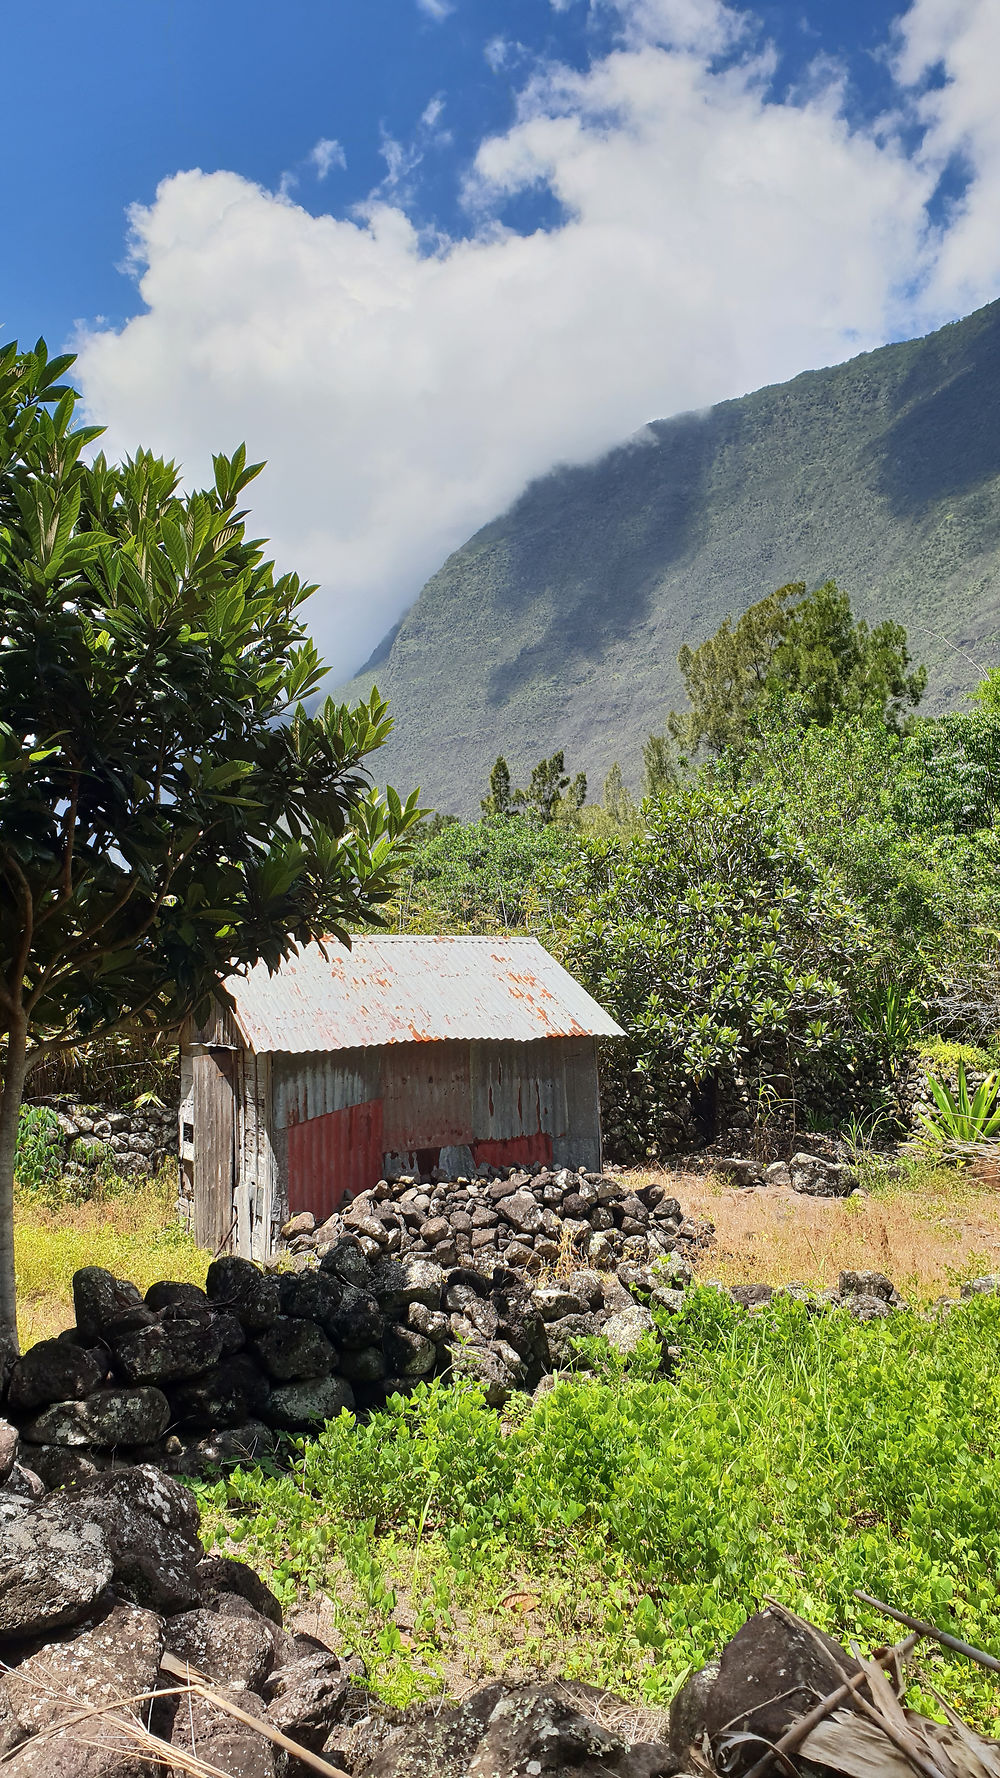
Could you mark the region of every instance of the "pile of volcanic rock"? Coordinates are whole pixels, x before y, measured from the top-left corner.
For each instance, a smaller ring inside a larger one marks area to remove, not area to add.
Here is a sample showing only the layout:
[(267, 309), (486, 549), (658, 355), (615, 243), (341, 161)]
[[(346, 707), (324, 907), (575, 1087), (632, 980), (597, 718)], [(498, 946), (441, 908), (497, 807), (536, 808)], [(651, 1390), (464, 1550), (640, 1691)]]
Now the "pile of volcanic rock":
[(306, 1432), (347, 1409), (370, 1409), (440, 1373), (469, 1378), (483, 1385), (489, 1405), (500, 1406), (514, 1390), (533, 1391), (547, 1374), (578, 1362), (580, 1340), (601, 1333), (626, 1352), (654, 1328), (648, 1301), (675, 1308), (692, 1271), (678, 1253), (666, 1253), (653, 1269), (623, 1262), (614, 1273), (581, 1266), (550, 1284), (501, 1265), (446, 1265), (428, 1253), (393, 1253), (348, 1225), (336, 1240), (296, 1259), (294, 1269), (268, 1273), (243, 1258), (223, 1257), (210, 1266), (205, 1286), (159, 1281), (145, 1293), (98, 1267), (84, 1268), (74, 1276), (75, 1326), (30, 1348), (15, 1364), (5, 1390), (4, 1411), (20, 1432), (27, 1467), (46, 1488), (86, 1484), (108, 1468), (146, 1462), (179, 1474), (200, 1474), (216, 1466), (256, 1461), (273, 1452), (277, 1434)]
[(570, 1259), (603, 1270), (623, 1263), (642, 1266), (675, 1251), (687, 1257), (710, 1233), (684, 1218), (679, 1204), (658, 1182), (637, 1188), (614, 1174), (533, 1166), (526, 1168), (480, 1168), (474, 1177), (451, 1179), (437, 1172), (423, 1179), (408, 1177), (380, 1181), (318, 1227), (310, 1211), (291, 1218), (282, 1233), (292, 1253), (320, 1252), (347, 1232), (356, 1234), (364, 1254), (424, 1254), (446, 1268), (460, 1263), (492, 1266), (498, 1262), (516, 1271), (534, 1272)]
[[(81, 1487), (32, 1501), (10, 1488), (12, 1443), (7, 1427), (0, 1479), (0, 1750), (11, 1778), (133, 1778), (164, 1769), (162, 1743), (192, 1751), (214, 1771), (266, 1778), (286, 1769), (274, 1744), (227, 1711), (227, 1704), (315, 1752), (349, 1730), (347, 1715), (365, 1715), (368, 1695), (350, 1684), (361, 1662), (340, 1658), (314, 1638), (285, 1632), (279, 1602), (252, 1570), (230, 1559), (205, 1556), (198, 1535), (198, 1508), (190, 1490), (150, 1466), (118, 1470)], [(162, 1669), (164, 1655), (203, 1676), (218, 1702), (177, 1688), (177, 1677)]]

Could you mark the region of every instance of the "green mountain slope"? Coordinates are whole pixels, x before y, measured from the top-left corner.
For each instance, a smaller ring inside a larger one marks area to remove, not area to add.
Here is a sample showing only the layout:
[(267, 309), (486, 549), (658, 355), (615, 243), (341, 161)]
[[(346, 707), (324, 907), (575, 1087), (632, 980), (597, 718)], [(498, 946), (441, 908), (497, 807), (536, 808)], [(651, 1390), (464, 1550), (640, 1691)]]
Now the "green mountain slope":
[(530, 486), (514, 506), (451, 556), (343, 695), (368, 692), (374, 679), (391, 701), (397, 730), (380, 763), (400, 787), (419, 782), (430, 805), (459, 814), (475, 811), (496, 753), (504, 751), (517, 779), (542, 755), (562, 746), (570, 769), (586, 769), (595, 791), (613, 760), (637, 783), (642, 740), (682, 698), (675, 657), (682, 642), (698, 643), (724, 619), (786, 581), (837, 579), (863, 617), (895, 616), (909, 628), (912, 654), (931, 668), (926, 709), (954, 706), (996, 658), (994, 644), (1000, 600), (1000, 307), (1000, 301), (921, 340), (895, 344), (713, 408), (651, 424), (641, 435), (590, 466), (558, 470)]

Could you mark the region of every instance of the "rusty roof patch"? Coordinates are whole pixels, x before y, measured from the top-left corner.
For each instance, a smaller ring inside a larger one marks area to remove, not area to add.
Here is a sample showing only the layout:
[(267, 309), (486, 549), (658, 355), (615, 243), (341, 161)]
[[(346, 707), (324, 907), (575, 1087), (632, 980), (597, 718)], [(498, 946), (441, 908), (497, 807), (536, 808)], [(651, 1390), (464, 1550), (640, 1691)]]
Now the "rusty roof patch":
[(264, 964), (226, 982), (243, 1039), (255, 1053), (301, 1053), (440, 1040), (531, 1040), (557, 1036), (621, 1036), (620, 1027), (535, 939), (366, 935), (356, 938), (350, 952), (334, 941), (306, 946), (271, 975)]

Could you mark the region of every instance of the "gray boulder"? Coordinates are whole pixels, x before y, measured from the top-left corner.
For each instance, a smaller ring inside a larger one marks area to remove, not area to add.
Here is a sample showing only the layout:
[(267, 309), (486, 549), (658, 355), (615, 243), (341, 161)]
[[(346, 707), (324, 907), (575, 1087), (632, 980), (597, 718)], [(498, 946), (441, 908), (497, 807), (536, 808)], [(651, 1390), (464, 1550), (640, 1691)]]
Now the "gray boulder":
[(170, 1472), (180, 1476), (200, 1477), (213, 1470), (242, 1467), (273, 1457), (276, 1442), (274, 1433), (259, 1421), (250, 1419), (238, 1426), (214, 1430), (199, 1438), (185, 1439), (173, 1433), (165, 1443), (165, 1456)]
[(48, 1404), (85, 1397), (99, 1386), (105, 1374), (104, 1366), (91, 1351), (51, 1338), (33, 1345), (15, 1364), (9, 1384), (8, 1399), (10, 1410), (19, 1415), (29, 1414)]
[(235, 1256), (224, 1256), (210, 1264), (206, 1280), (206, 1294), (215, 1305), (234, 1314), (248, 1332), (261, 1332), (274, 1324), (280, 1312), (278, 1281), (261, 1272), (252, 1262)]
[(345, 1378), (338, 1376), (292, 1382), (276, 1387), (271, 1393), (266, 1416), (271, 1423), (284, 1429), (304, 1432), (319, 1423), (334, 1418), (345, 1410), (353, 1411), (355, 1404), (353, 1390)]
[(106, 1325), (131, 1308), (142, 1306), (142, 1297), (136, 1286), (127, 1281), (119, 1280), (104, 1268), (86, 1267), (75, 1272), (72, 1283), (77, 1332), (86, 1344), (95, 1343), (102, 1335)]
[(358, 1349), (345, 1349), (340, 1356), (339, 1373), (352, 1384), (371, 1384), (379, 1381), (386, 1375), (387, 1369), (386, 1357), (381, 1347), (371, 1346)]
[(222, 1354), (223, 1331), (213, 1319), (199, 1319), (163, 1319), (145, 1327), (108, 1334), (108, 1341), (116, 1371), (133, 1384), (179, 1381), (197, 1376), (217, 1364)]
[(433, 1373), (437, 1357), (437, 1347), (431, 1339), (407, 1327), (393, 1325), (387, 1330), (384, 1343), (384, 1349), (389, 1370), (396, 1376), (406, 1379), (415, 1379)]
[(887, 1303), (897, 1299), (893, 1283), (884, 1273), (872, 1271), (842, 1271), (839, 1276), (838, 1290), (841, 1297), (860, 1296), (869, 1296), (878, 1298)]
[(637, 1304), (632, 1304), (611, 1316), (602, 1328), (603, 1336), (614, 1350), (625, 1356), (633, 1354), (644, 1336), (656, 1333), (655, 1323), (649, 1310)]
[(249, 1617), (233, 1616), (202, 1608), (178, 1614), (169, 1620), (166, 1630), (166, 1648), (170, 1653), (213, 1681), (258, 1692), (274, 1665), (273, 1641), (266, 1622), (259, 1625)]
[(249, 1356), (240, 1354), (221, 1362), (207, 1374), (172, 1389), (170, 1400), (175, 1423), (210, 1429), (216, 1429), (240, 1426), (250, 1417), (256, 1417), (263, 1413), (270, 1395), (270, 1385)]
[(283, 1316), (253, 1341), (253, 1349), (268, 1376), (281, 1383), (328, 1376), (336, 1367), (336, 1353), (325, 1333), (314, 1321)]
[(155, 1282), (146, 1292), (144, 1300), (147, 1307), (158, 1313), (168, 1306), (184, 1309), (208, 1309), (210, 1305), (206, 1292), (200, 1287), (191, 1283), (163, 1280)]
[[(360, 1771), (364, 1778), (449, 1778), (521, 1778), (526, 1772), (544, 1778), (562, 1778), (571, 1771), (575, 1778), (665, 1778), (677, 1769), (666, 1746), (633, 1743), (595, 1719), (607, 1710), (608, 1696), (581, 1686), (534, 1685), (511, 1688), (497, 1682), (454, 1706), (429, 1710), (392, 1730), (380, 1752)], [(584, 1712), (589, 1703), (594, 1714)]]
[(95, 1479), (107, 1462), (108, 1458), (99, 1458), (94, 1452), (62, 1446), (31, 1446), (31, 1460), (34, 1471), (40, 1478), (46, 1490), (77, 1487), (86, 1484)]
[(384, 1329), (384, 1318), (375, 1298), (350, 1283), (345, 1282), (337, 1311), (328, 1321), (328, 1331), (340, 1347), (358, 1349), (379, 1343)]
[(59, 1402), (48, 1407), (21, 1430), (27, 1443), (108, 1448), (155, 1443), (163, 1434), (169, 1422), (170, 1410), (166, 1395), (154, 1387), (142, 1386), (133, 1388), (111, 1388), (100, 1390), (82, 1400)]
[(6, 1420), (0, 1420), (0, 1487), (7, 1482), (17, 1462), (19, 1451), (19, 1435), (16, 1427)]
[(0, 1517), (0, 1639), (32, 1637), (83, 1619), (107, 1591), (114, 1575), (114, 1562), (100, 1514), (85, 1511), (68, 1512), (63, 1498), (21, 1508), (12, 1517)]
[(325, 1651), (308, 1654), (278, 1670), (270, 1683), (267, 1719), (272, 1726), (313, 1752), (319, 1752), (332, 1728), (339, 1722), (351, 1688), (349, 1670), (335, 1654)]
[(561, 1285), (551, 1284), (537, 1287), (533, 1293), (533, 1300), (543, 1319), (547, 1324), (564, 1319), (565, 1317), (584, 1313), (587, 1305), (582, 1299)]
[(112, 1560), (114, 1589), (119, 1598), (164, 1614), (187, 1610), (201, 1604), (197, 1567), (204, 1553), (198, 1535), (199, 1513), (193, 1494), (179, 1483), (148, 1464), (134, 1468), (108, 1472), (65, 1498), (67, 1509), (72, 1508), (72, 1523), (92, 1522), (99, 1526)]
[(237, 1595), (243, 1598), (261, 1615), (280, 1628), (282, 1623), (282, 1611), (278, 1599), (251, 1567), (232, 1558), (213, 1556), (204, 1558), (198, 1563), (196, 1573), (206, 1603), (212, 1604), (220, 1594)]
[(581, 1362), (574, 1342), (582, 1339), (592, 1337), (601, 1331), (599, 1322), (595, 1315), (588, 1313), (573, 1313), (547, 1324), (547, 1333), (552, 1365), (558, 1369), (572, 1369)]
[(820, 1197), (836, 1197), (847, 1196), (857, 1183), (857, 1177), (854, 1171), (846, 1165), (827, 1161), (801, 1151), (791, 1157), (789, 1171), (792, 1189), (802, 1194)]
[(49, 1643), (5, 1674), (1, 1689), (12, 1713), (26, 1734), (34, 1734), (82, 1708), (99, 1707), (118, 1697), (123, 1700), (154, 1690), (164, 1644), (163, 1621), (153, 1612), (119, 1602), (97, 1623), (71, 1639)]

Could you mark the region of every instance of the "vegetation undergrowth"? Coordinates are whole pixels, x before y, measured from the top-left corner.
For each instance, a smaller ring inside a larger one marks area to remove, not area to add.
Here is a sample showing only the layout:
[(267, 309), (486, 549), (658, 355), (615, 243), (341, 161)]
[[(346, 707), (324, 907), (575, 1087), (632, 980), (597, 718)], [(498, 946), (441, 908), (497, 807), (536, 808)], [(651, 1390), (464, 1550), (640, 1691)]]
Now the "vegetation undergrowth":
[(93, 1195), (84, 1202), (70, 1203), (22, 1186), (15, 1195), (15, 1264), (19, 1310), (19, 1333), (22, 1349), (40, 1339), (52, 1336), (73, 1323), (72, 1278), (74, 1271), (86, 1265), (100, 1265), (136, 1283), (143, 1291), (161, 1277), (203, 1284), (211, 1256), (198, 1248), (176, 1218), (176, 1167), (166, 1164), (155, 1179), (140, 1182), (111, 1175), (98, 1182)]
[[(1000, 1645), (1000, 1299), (979, 1298), (944, 1317), (906, 1312), (866, 1325), (785, 1299), (747, 1317), (718, 1292), (696, 1287), (665, 1329), (684, 1354), (671, 1381), (656, 1375), (653, 1355), (561, 1382), (535, 1402), (523, 1397), (502, 1416), (487, 1410), (477, 1389), (434, 1382), (362, 1424), (346, 1413), (299, 1449), (291, 1473), (240, 1472), (199, 1486), (207, 1542), (262, 1567), (286, 1602), (321, 1592), (343, 1644), (363, 1651), (378, 1691), (396, 1703), (435, 1691), (457, 1672), (551, 1669), (655, 1703), (666, 1701), (687, 1672), (710, 1656), (769, 1595), (869, 1647), (886, 1639), (887, 1625), (852, 1598), (858, 1587), (948, 1626), (981, 1647)], [(936, 1683), (977, 1721), (991, 1720), (997, 1695), (984, 1674), (934, 1651), (926, 1661)]]

